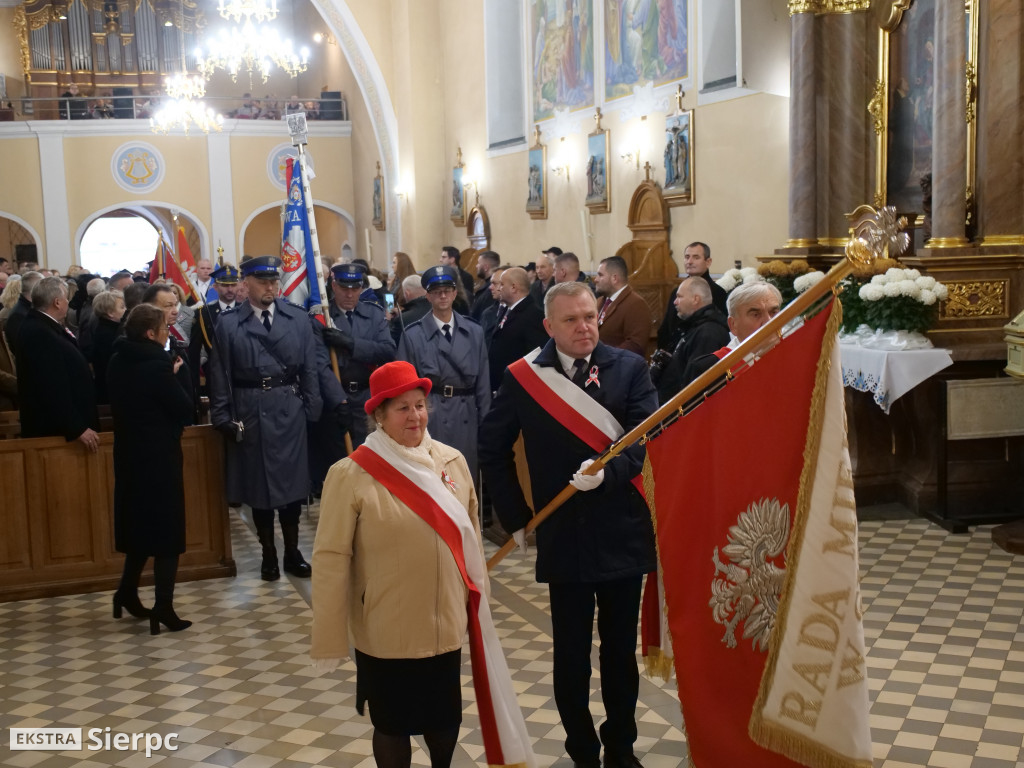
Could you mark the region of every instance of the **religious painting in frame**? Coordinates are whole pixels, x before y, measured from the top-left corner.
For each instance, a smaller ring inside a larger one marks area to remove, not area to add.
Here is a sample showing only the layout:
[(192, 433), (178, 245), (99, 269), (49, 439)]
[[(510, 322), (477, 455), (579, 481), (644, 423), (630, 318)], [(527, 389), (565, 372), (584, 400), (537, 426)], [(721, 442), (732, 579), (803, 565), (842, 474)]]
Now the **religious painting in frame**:
[(901, 213), (924, 215), (922, 179), (931, 173), (934, 89), (935, 19), (936, 0), (915, 0), (902, 13), (889, 33), (887, 72), (885, 91), (888, 100), (885, 131), (879, 135), (885, 139), (885, 204), (892, 205)]
[(690, 0), (602, 0), (604, 16), (604, 100), (608, 101), (633, 94), (633, 87), (651, 82), (657, 87), (673, 82), (690, 79)]
[(552, 118), (556, 110), (577, 110), (590, 107), (595, 104), (594, 5), (599, 0), (529, 0), (528, 5), (531, 73), (530, 71), (533, 118), (535, 122)]
[(694, 170), (693, 109), (669, 114), (666, 119), (665, 142), (663, 146), (663, 166), (665, 174), (665, 182), (663, 190), (664, 198), (669, 207), (695, 204)]
[(540, 143), (538, 127), (536, 143), (528, 151), (528, 194), (526, 206), (526, 210), (531, 219), (547, 219), (546, 153), (546, 146)]
[(610, 166), (608, 160), (610, 153), (610, 131), (606, 129), (599, 129), (588, 135), (588, 159), (586, 165), (586, 182), (587, 192), (585, 202), (591, 214), (609, 213), (611, 209), (610, 190)]
[(382, 231), (386, 229), (385, 218), (385, 196), (384, 179), (381, 172), (380, 162), (378, 160), (377, 165), (377, 174), (373, 180), (373, 188), (372, 211), (373, 216), (372, 223), (376, 229)]

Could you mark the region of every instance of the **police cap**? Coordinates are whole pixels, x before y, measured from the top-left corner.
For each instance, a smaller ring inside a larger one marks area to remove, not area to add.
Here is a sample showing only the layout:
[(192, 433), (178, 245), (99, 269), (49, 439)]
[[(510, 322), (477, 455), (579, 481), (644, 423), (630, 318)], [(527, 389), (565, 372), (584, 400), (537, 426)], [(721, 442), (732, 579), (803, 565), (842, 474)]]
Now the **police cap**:
[(455, 268), (447, 265), (439, 265), (428, 269), (424, 271), (421, 277), (421, 286), (429, 292), (432, 288), (451, 287), (453, 288), (457, 286), (458, 274)]
[(210, 274), (215, 283), (227, 285), (237, 284), (239, 274), (237, 269), (230, 265), (223, 265)]
[(265, 255), (246, 260), (240, 266), (242, 278), (251, 276), (263, 279), (279, 279), (281, 275), (280, 269), (283, 262), (280, 258), (270, 255)]
[(333, 278), (336, 283), (344, 285), (352, 285), (363, 286), (367, 270), (363, 265), (355, 263), (335, 264), (331, 269), (331, 273)]

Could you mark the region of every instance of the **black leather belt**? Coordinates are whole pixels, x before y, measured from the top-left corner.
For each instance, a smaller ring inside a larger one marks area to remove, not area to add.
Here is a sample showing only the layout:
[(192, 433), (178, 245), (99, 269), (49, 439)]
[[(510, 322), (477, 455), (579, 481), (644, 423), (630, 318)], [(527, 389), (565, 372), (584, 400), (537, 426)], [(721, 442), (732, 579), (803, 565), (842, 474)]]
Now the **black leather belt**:
[(431, 382), (432, 388), (431, 392), (445, 398), (449, 398), (459, 396), (469, 396), (475, 394), (475, 388), (469, 387), (458, 387), (443, 384), (434, 376), (427, 377)]
[(350, 394), (357, 394), (366, 389), (369, 385), (362, 382), (356, 381), (340, 382), (344, 391)]
[(433, 385), (432, 392), (441, 396), (445, 399), (460, 396), (469, 396), (475, 394), (475, 388), (462, 388), (449, 385)]
[(233, 386), (237, 388), (248, 389), (260, 389), (264, 391), (280, 387), (292, 386), (296, 384), (299, 379), (294, 375), (279, 377), (264, 377), (258, 380), (237, 380), (233, 381)]

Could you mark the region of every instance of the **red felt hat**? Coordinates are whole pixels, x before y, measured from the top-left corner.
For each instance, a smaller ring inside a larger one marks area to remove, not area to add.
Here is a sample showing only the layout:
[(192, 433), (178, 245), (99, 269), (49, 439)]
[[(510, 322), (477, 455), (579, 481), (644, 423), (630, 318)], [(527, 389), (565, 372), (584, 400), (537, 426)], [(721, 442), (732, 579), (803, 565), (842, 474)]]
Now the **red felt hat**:
[(371, 396), (364, 406), (365, 411), (369, 416), (385, 400), (398, 396), (413, 389), (419, 388), (423, 389), (425, 394), (429, 394), (431, 390), (431, 380), (424, 378), (419, 378), (415, 368), (412, 364), (404, 361), (395, 361), (386, 364), (374, 370), (370, 377), (369, 381)]

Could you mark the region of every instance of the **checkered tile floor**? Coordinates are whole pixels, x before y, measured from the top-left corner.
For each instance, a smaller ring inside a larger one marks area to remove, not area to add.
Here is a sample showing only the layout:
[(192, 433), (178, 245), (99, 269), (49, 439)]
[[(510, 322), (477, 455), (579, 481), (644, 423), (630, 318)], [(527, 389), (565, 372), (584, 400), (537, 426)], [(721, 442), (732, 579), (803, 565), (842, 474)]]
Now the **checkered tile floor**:
[[(179, 614), (195, 622), (189, 630), (150, 637), (146, 622), (110, 619), (110, 592), (0, 604), (0, 766), (48, 768), (122, 766), (277, 768), (287, 766), (372, 766), (369, 721), (353, 711), (354, 669), (350, 662), (331, 675), (317, 678), (307, 664), (308, 582), (258, 580), (257, 543), (242, 514), (232, 512), (233, 543), (240, 574), (237, 578), (180, 584), (175, 599)], [(861, 527), (864, 605), (872, 694), (872, 725), (877, 767), (1024, 768), (1024, 628), (1024, 561), (992, 547), (988, 528), (954, 537), (924, 521), (864, 522)], [(546, 589), (532, 580), (532, 557), (515, 553), (500, 566), (492, 583), (493, 612), (541, 767), (570, 768), (551, 692), (550, 636)], [(117, 732), (177, 733), (179, 749), (146, 755), (132, 751), (10, 752), (8, 727), (96, 727)], [(687, 752), (673, 685), (643, 679), (641, 683), (637, 751), (646, 768), (682, 768)], [(482, 765), (483, 755), (466, 655), (463, 677), (465, 716), (454, 766)], [(316, 508), (303, 522), (305, 553), (310, 553)], [(414, 765), (428, 765), (426, 753), (418, 747), (413, 754)], [(595, 692), (593, 710), (600, 717), (600, 697)]]

